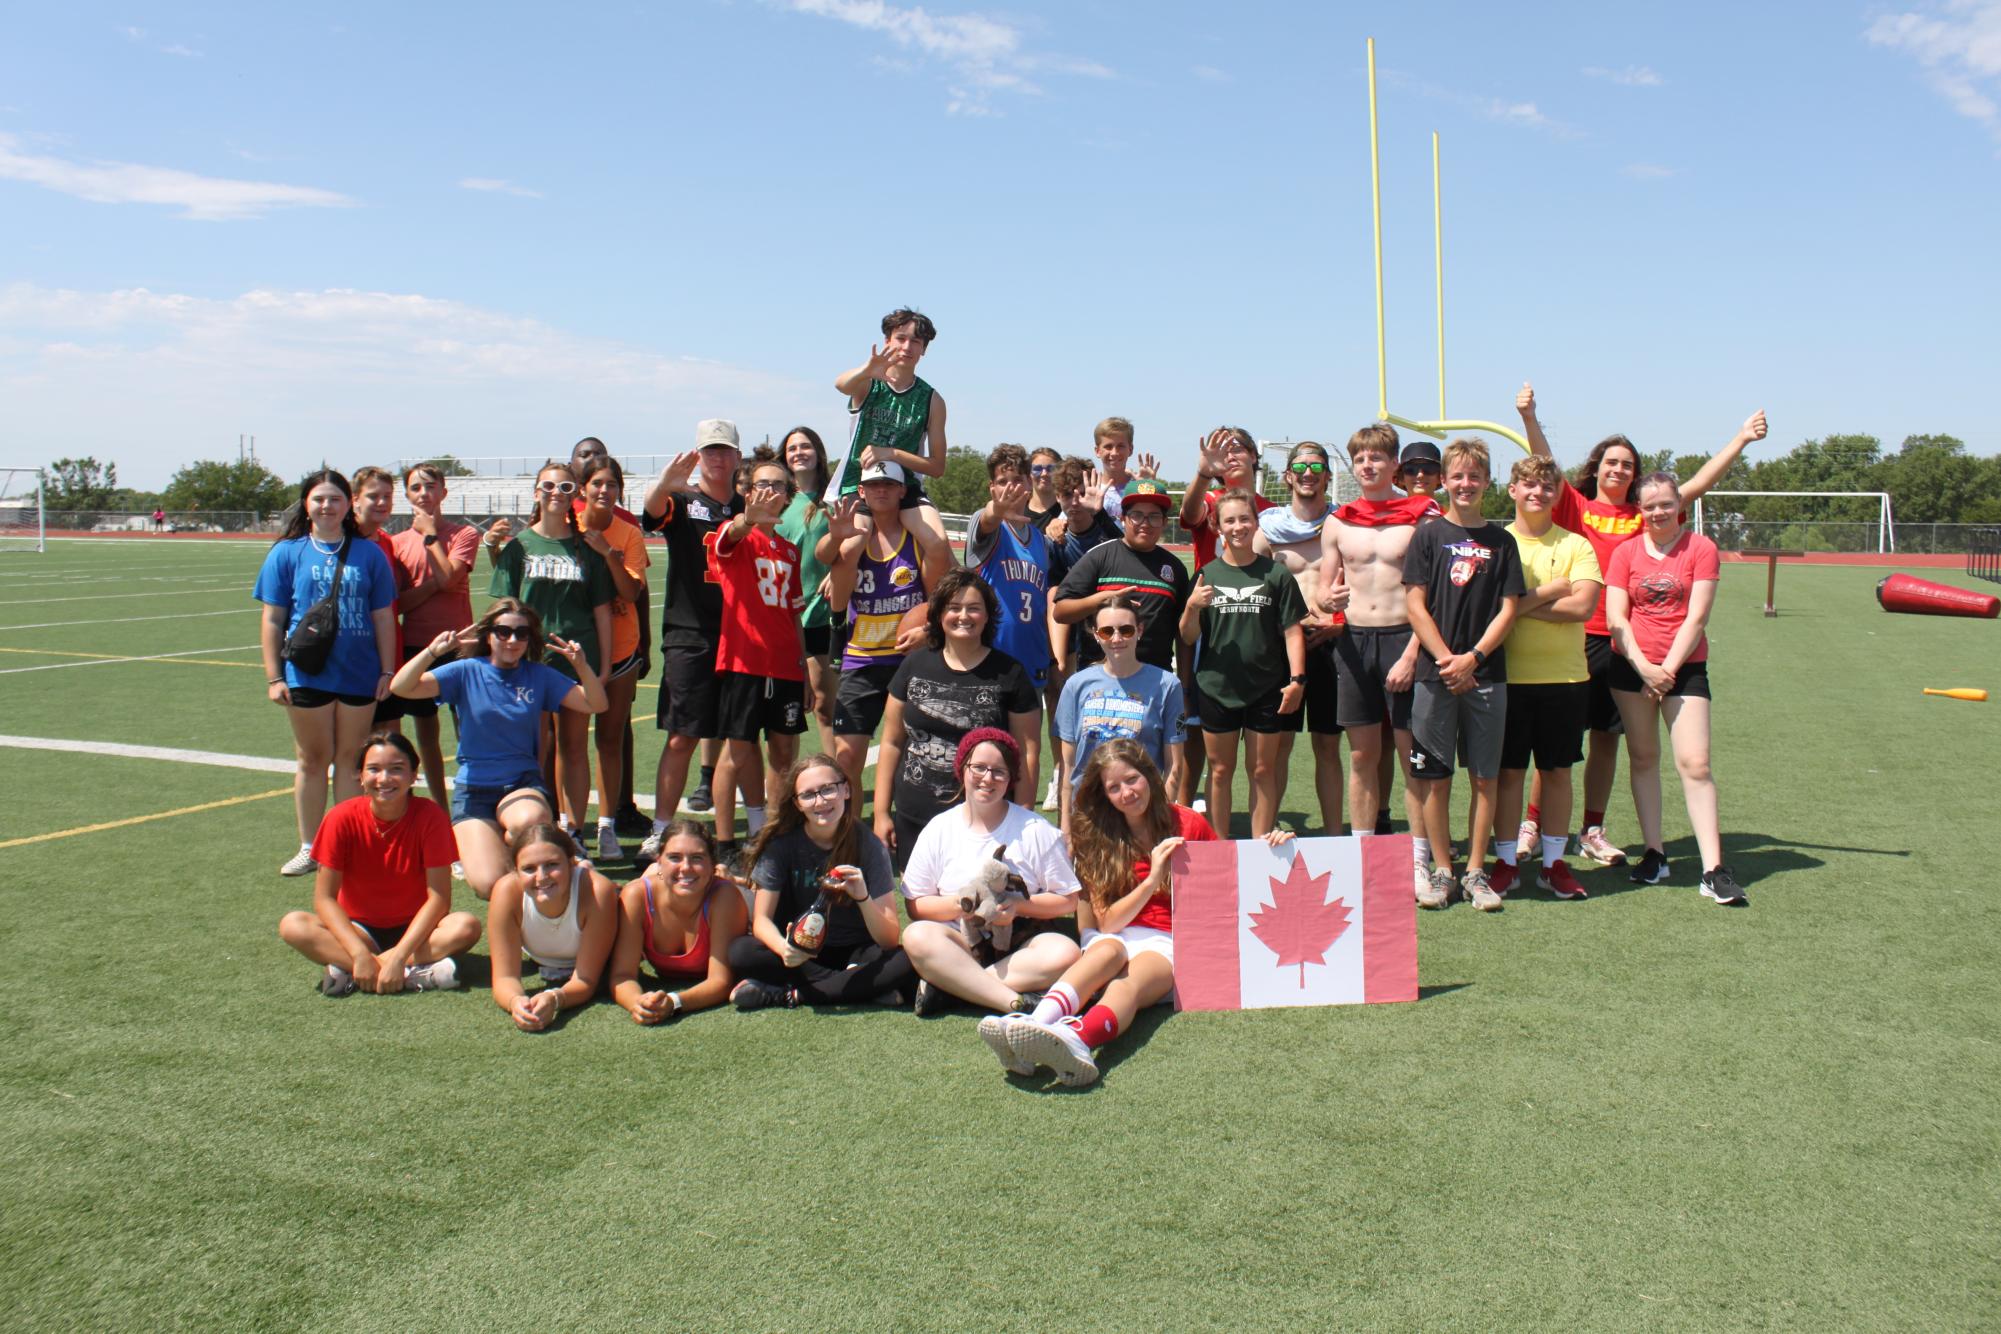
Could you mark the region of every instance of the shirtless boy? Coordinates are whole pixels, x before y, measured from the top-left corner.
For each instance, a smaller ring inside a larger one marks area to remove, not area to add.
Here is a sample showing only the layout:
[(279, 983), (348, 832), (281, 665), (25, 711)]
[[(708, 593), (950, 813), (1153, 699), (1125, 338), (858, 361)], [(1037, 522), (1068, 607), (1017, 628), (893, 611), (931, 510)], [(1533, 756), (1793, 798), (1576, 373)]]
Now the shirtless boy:
[[(1313, 752), (1317, 794), (1325, 832), (1332, 837), (1341, 831), (1344, 780), (1340, 763), (1337, 681), (1333, 643), (1344, 627), (1345, 617), (1322, 609), (1318, 597), (1322, 532), (1332, 506), (1329, 500), (1330, 462), (1325, 447), (1313, 441), (1300, 441), (1288, 453), (1284, 475), (1290, 503), (1261, 511), (1253, 550), (1270, 556), (1294, 574), (1310, 613), (1305, 624), (1306, 661), (1305, 712)], [(1287, 733), (1279, 760), (1281, 784), (1289, 768), (1293, 735)]]
[[(1350, 739), (1349, 812), (1360, 820), (1379, 809), (1384, 795), (1379, 780), (1383, 719), (1388, 718), (1404, 773), (1406, 811), (1414, 837), (1416, 876), (1428, 889), (1430, 858), (1421, 805), (1412, 789), (1410, 768), (1412, 685), (1420, 646), (1411, 633), (1403, 581), (1404, 561), (1418, 522), (1442, 513), (1431, 494), (1441, 472), (1438, 446), (1419, 440), (1400, 453), (1397, 432), (1386, 424), (1371, 424), (1354, 433), (1349, 442), (1350, 467), (1362, 490), (1362, 498), (1336, 508), (1324, 524), (1319, 582), (1321, 608), (1327, 611), (1345, 610), (1347, 629), (1335, 642), (1339, 722)], [(1404, 476), (1412, 493), (1398, 496), (1394, 483)]]

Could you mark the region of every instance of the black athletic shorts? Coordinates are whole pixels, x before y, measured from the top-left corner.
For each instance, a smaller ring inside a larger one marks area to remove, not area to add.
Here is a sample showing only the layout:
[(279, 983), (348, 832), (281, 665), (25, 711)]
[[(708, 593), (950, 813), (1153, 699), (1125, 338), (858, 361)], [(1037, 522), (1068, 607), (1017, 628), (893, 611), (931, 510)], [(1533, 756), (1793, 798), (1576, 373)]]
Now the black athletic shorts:
[(1617, 656), (1608, 636), (1587, 634), (1585, 646), (1590, 682), (1586, 708), (1586, 725), (1589, 730), (1619, 735), (1623, 733), (1623, 723), (1616, 704), (1611, 695), (1608, 674)]
[(718, 708), (716, 735), (727, 740), (755, 741), (762, 735), (798, 735), (805, 731), (804, 687), (801, 681), (779, 680), (731, 671), (719, 673), (717, 692)]
[[(419, 718), (436, 716), (440, 707), (440, 701), (436, 696), (426, 699), (417, 699), (398, 696), (393, 693), (377, 703), (374, 721), (378, 724), (406, 717)], [(404, 652), (402, 662), (406, 664), (429, 647), (426, 642)], [(433, 662), (433, 667), (452, 659), (448, 658)]]
[(1390, 692), (1386, 685), (1387, 675), (1408, 647), (1412, 632), (1408, 625), (1387, 627), (1360, 627), (1349, 623), (1345, 632), (1334, 640), (1338, 685), (1337, 717), (1342, 728), (1377, 726), (1387, 717), (1394, 729), (1408, 731), (1411, 725), (1412, 691)]
[(1572, 683), (1509, 684), (1501, 763), (1502, 770), (1525, 770), (1531, 766), (1542, 772), (1567, 769), (1582, 760), (1586, 713), (1592, 687), (1589, 681)]
[(1306, 648), (1306, 675), (1304, 704), (1302, 710), (1306, 717), (1306, 730), (1313, 735), (1337, 735), (1343, 730), (1338, 718), (1339, 687), (1335, 648), (1335, 638)]
[(924, 493), (923, 476), (905, 467), (905, 488), (903, 497), (899, 506), (899, 510), (907, 510), (921, 506), (929, 505), (935, 508), (935, 503)]
[(711, 644), (699, 647), (663, 646), (663, 671), (656, 722), (658, 728), (674, 735), (710, 739), (717, 736), (718, 704), (718, 678), (715, 646)]
[(888, 687), (900, 663), (872, 665), (841, 671), (830, 728), (835, 735), (873, 736), (880, 726), (888, 698)]
[(342, 704), (352, 707), (374, 706), (378, 703), (372, 695), (332, 692), (309, 687), (290, 687), (289, 694), (292, 706), (303, 709), (317, 709), (337, 701)]
[(802, 629), (803, 648), (807, 657), (824, 659), (828, 657), (832, 644), (833, 635), (830, 623), (816, 626), (807, 626)]
[(388, 926), (367, 924), (351, 917), (351, 921), (375, 947), (373, 952), (379, 955), (393, 948), (400, 943), (407, 932), (410, 922)]
[[(1693, 697), (1707, 699), (1712, 698), (1706, 670), (1706, 661), (1686, 663), (1678, 672), (1673, 685), (1667, 693), (1669, 697)], [(1611, 690), (1642, 693), (1646, 686), (1630, 662), (1621, 657), (1614, 660), (1608, 672), (1608, 683)]]
[(640, 650), (635, 650), (631, 655), (613, 663), (605, 681), (618, 680), (637, 672), (643, 661), (645, 656)]
[(1228, 708), (1212, 697), (1205, 698), (1203, 705), (1202, 731), (1210, 733), (1229, 734), (1245, 731), (1263, 734), (1296, 733), (1302, 729), (1306, 710), (1304, 705), (1288, 714), (1279, 712), (1282, 690), (1274, 690), (1242, 708)]

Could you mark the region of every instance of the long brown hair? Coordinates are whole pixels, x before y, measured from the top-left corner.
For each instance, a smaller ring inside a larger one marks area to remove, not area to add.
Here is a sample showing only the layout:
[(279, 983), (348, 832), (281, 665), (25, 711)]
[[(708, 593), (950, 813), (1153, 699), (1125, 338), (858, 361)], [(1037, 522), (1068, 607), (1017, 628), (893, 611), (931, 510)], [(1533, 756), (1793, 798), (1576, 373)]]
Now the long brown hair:
[[(1133, 889), (1136, 882), (1132, 863), (1147, 856), (1155, 845), (1176, 833), (1177, 824), (1158, 769), (1143, 747), (1129, 737), (1103, 741), (1087, 758), (1075, 793), (1071, 833), (1075, 869), (1094, 909), (1101, 912)], [(1112, 805), (1102, 786), (1104, 770), (1112, 763), (1124, 763), (1138, 771), (1150, 785), (1142, 832), (1136, 836), (1123, 813)]]
[(784, 464), (784, 447), (794, 435), (803, 436), (816, 452), (812, 479), (802, 489), (809, 497), (807, 517), (809, 523), (816, 519), (824, 508), (819, 498), (826, 489), (830, 478), (830, 469), (825, 446), (819, 434), (810, 426), (800, 425), (789, 429), (781, 438), (777, 459)]
[(742, 864), (753, 868), (774, 839), (802, 829), (807, 821), (797, 799), (795, 786), (802, 773), (824, 767), (849, 788), (825, 865), (859, 865), (859, 829), (851, 785), (846, 774), (830, 756), (817, 753), (797, 760), (776, 778), (776, 790), (769, 788), (765, 823), (745, 854)]
[[(580, 488), (575, 471), (568, 462), (550, 460), (537, 470), (535, 480), (537, 487), (535, 494), (535, 503), (528, 516), (528, 526), (532, 527), (538, 523), (541, 517), (543, 500), (539, 485), (544, 476), (553, 471), (562, 471), (578, 489), (572, 496), (580, 495)], [(573, 536), (581, 536), (581, 530), (576, 514), (575, 508), (570, 499), (559, 499), (564, 518)]]
[(1621, 434), (1613, 434), (1597, 443), (1577, 470), (1572, 479), (1572, 484), (1584, 497), (1598, 499), (1598, 471), (1603, 456), (1611, 447), (1622, 447), (1633, 454), (1636, 484), (1628, 493), (1626, 503), (1637, 503), (1637, 476), (1642, 465), (1640, 452), (1630, 439)]
[(478, 637), (476, 643), (469, 651), (472, 656), (491, 657), (492, 650), (491, 633), (500, 616), (511, 614), (521, 616), (527, 623), (529, 630), (528, 650), (523, 662), (540, 662), (545, 649), (545, 635), (539, 615), (533, 608), (515, 598), (500, 598), (493, 601), (475, 622), (473, 627)]

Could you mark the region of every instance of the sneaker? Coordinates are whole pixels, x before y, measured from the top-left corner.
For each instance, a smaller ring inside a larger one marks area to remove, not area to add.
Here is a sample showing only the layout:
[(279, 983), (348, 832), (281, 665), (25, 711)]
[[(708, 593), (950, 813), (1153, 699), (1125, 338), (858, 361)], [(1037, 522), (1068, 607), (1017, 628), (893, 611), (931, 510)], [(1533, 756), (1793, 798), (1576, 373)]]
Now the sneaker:
[(1636, 884), (1658, 884), (1667, 880), (1669, 875), (1669, 864), (1664, 852), (1648, 847), (1640, 860), (1629, 873), (1629, 879)]
[(755, 979), (747, 978), (738, 983), (730, 993), (729, 1000), (738, 1010), (747, 1011), (773, 1006), (792, 1008), (797, 1006), (797, 993), (795, 989), (781, 987)]
[(405, 990), (420, 992), (458, 989), (462, 985), (457, 976), (456, 963), (452, 958), (448, 957), (427, 965), (410, 965), (406, 967), (404, 986)]
[(1431, 875), (1429, 866), (1413, 863), (1413, 871), (1416, 899), (1422, 905), (1430, 891), (1431, 883)]
[(1704, 874), (1701, 878), (1700, 894), (1716, 902), (1720, 906), (1748, 906), (1748, 900), (1743, 890), (1735, 881), (1731, 869), (1726, 866), (1720, 866), (1713, 871)]
[(936, 1014), (944, 1007), (946, 1000), (946, 993), (930, 981), (920, 979), (915, 988), (913, 1010), (914, 1016), (922, 1018)]
[(318, 985), (319, 993), (329, 998), (341, 998), (352, 994), (356, 989), (356, 984), (350, 972), (333, 965), (326, 965), (322, 981)]
[(1465, 872), (1461, 883), (1466, 896), (1475, 908), (1484, 912), (1500, 911), (1503, 906), (1502, 896), (1493, 889), (1486, 871), (1477, 868), (1470, 868)]
[(636, 855), (636, 861), (641, 864), (651, 864), (657, 861), (664, 841), (664, 829), (651, 831), (641, 844)]
[(1486, 878), (1494, 894), (1504, 897), (1513, 890), (1519, 879), (1519, 871), (1518, 866), (1497, 860), (1487, 868)]
[(651, 830), (651, 820), (633, 804), (628, 804), (614, 814), (614, 827), (621, 836), (643, 836)]
[(1047, 791), (1041, 804), (1041, 809), (1045, 811), (1056, 811), (1060, 808), (1059, 791), (1060, 778), (1056, 775), (1052, 775)]
[(1519, 861), (1533, 863), (1539, 856), (1541, 831), (1537, 822), (1525, 819), (1520, 824), (1518, 828), (1516, 848)]
[(614, 862), (623, 860), (624, 852), (616, 830), (612, 824), (600, 822), (596, 833), (597, 859), (601, 862)]
[(1205, 797), (1196, 797), (1190, 808), (1193, 812), (1206, 816), (1208, 808)]
[(1626, 863), (1627, 855), (1605, 837), (1602, 827), (1592, 827), (1586, 829), (1577, 836), (1578, 851), (1581, 856), (1602, 866), (1610, 867)]
[(1560, 859), (1544, 867), (1537, 875), (1537, 887), (1552, 893), (1558, 900), (1580, 900), (1588, 897), (1585, 887), (1577, 879), (1565, 861)]
[(1039, 1024), (1030, 1019), (1010, 1018), (1006, 1027), (1011, 1049), (1018, 1060), (1051, 1069), (1059, 1083), (1076, 1088), (1096, 1082), (1099, 1073), (1093, 1054), (1074, 1028), (1065, 1023), (1050, 1025)]
[(297, 877), (315, 874), (319, 868), (310, 848), (301, 848), (298, 852), (281, 866), (280, 875), (286, 877)]
[(1020, 1076), (1033, 1076), (1037, 1068), (1034, 1064), (1016, 1055), (1010, 1042), (1008, 1030), (1013, 1015), (991, 1015), (981, 1019), (977, 1027), (979, 1035), (1009, 1074)]
[(1417, 901), (1419, 907), (1430, 909), (1444, 909), (1451, 901), (1455, 888), (1454, 876), (1447, 867), (1433, 867), (1424, 880), (1424, 887), (1418, 892)]
[(1393, 834), (1393, 828), (1390, 814), (1386, 811), (1379, 813), (1374, 829), (1374, 835), (1387, 836)]
[(693, 791), (684, 798), (679, 807), (680, 811), (691, 814), (710, 814), (713, 810), (713, 799), (710, 782), (702, 781)]

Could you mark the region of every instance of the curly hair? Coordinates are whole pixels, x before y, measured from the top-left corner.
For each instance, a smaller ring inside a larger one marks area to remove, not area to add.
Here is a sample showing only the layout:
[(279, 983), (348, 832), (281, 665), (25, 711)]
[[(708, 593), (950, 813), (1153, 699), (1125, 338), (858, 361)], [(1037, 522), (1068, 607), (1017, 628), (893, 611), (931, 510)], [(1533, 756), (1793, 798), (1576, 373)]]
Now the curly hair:
[[(1130, 737), (1104, 741), (1086, 759), (1074, 797), (1071, 838), (1076, 872), (1094, 910), (1101, 913), (1135, 887), (1134, 863), (1147, 856), (1157, 844), (1175, 833), (1178, 826), (1159, 771), (1145, 749)], [(1141, 832), (1135, 832), (1104, 792), (1104, 769), (1121, 762), (1137, 770), (1148, 783), (1149, 795)]]
[(928, 647), (935, 650), (943, 647), (945, 639), (942, 622), (945, 611), (951, 602), (969, 588), (979, 592), (985, 608), (986, 618), (981, 635), (981, 644), (992, 647), (1000, 615), (999, 600), (993, 589), (977, 570), (963, 566), (954, 566), (942, 576), (928, 597), (926, 642)]

